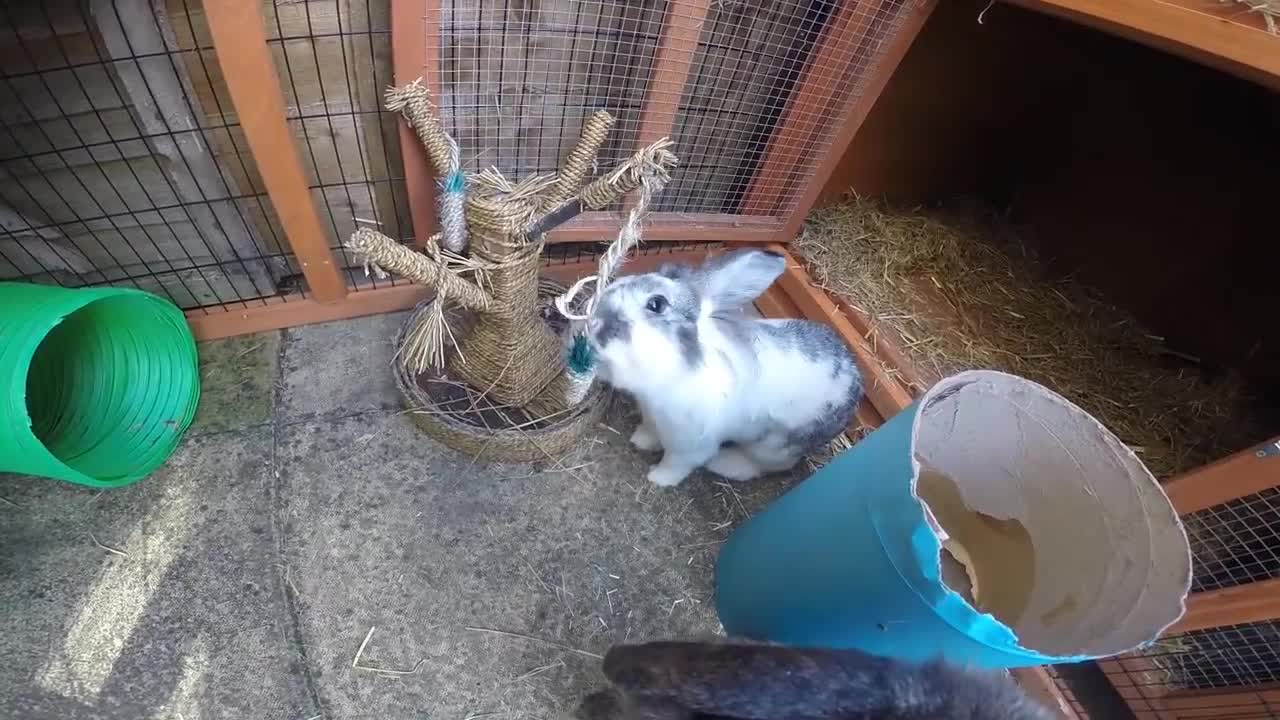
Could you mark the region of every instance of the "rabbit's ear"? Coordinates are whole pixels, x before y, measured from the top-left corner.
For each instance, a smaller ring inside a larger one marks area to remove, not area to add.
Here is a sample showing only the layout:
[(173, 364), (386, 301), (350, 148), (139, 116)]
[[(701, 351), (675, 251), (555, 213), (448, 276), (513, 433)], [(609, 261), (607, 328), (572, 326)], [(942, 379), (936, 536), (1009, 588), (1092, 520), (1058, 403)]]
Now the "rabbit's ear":
[(731, 252), (708, 260), (700, 269), (698, 275), (699, 290), (709, 301), (713, 311), (738, 308), (756, 299), (784, 272), (786, 261), (782, 255), (768, 251), (748, 249)]

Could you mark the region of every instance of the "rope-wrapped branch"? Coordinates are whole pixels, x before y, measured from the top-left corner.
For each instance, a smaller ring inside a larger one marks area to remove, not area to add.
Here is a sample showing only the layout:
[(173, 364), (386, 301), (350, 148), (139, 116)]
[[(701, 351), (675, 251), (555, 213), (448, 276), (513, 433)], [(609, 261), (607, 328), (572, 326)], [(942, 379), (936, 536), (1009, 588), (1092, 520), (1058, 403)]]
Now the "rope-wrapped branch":
[(440, 219), (443, 246), (454, 252), (460, 252), (466, 247), (467, 235), (464, 211), (466, 177), (462, 170), (458, 145), (447, 133), (433, 110), (428, 90), (420, 77), (404, 87), (387, 89), (385, 99), (386, 108), (392, 112), (399, 112), (414, 130), (437, 169), (440, 179)]
[(440, 121), (434, 112), (428, 90), (421, 77), (405, 86), (400, 88), (391, 87), (386, 91), (384, 100), (387, 111), (400, 113), (414, 130), (439, 173), (443, 176), (450, 171), (451, 143)]
[(449, 269), (434, 242), (428, 242), (426, 246), (427, 254), (419, 253), (372, 229), (366, 227), (358, 229), (350, 238), (346, 245), (364, 260), (384, 270), (422, 285), (435, 288), (438, 293), (448, 296), (451, 301), (473, 310), (486, 310), (492, 302), (489, 294), (473, 283), (459, 276)]
[(585, 123), (578, 142), (568, 156), (558, 175), (555, 186), (542, 199), (542, 208), (553, 208), (573, 197), (580, 189), (610, 132), (615, 122), (614, 116), (602, 110), (597, 112)]
[(637, 152), (612, 172), (593, 181), (580, 191), (576, 197), (564, 203), (533, 221), (526, 229), (526, 235), (535, 238), (566, 222), (586, 210), (603, 210), (627, 193), (640, 187), (645, 180), (664, 186), (670, 179), (670, 173), (678, 164), (678, 159), (669, 149), (673, 144), (669, 139), (664, 138)]

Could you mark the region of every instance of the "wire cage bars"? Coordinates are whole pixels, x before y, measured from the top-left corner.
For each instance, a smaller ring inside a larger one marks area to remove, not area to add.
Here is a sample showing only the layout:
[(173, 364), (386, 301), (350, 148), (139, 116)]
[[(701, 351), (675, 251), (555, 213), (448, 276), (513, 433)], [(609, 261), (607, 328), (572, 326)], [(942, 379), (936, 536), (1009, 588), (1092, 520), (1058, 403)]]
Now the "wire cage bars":
[[(1164, 485), (1187, 530), (1193, 559), (1191, 592), (1184, 617), (1161, 638), (1147, 648), (1096, 663), (1096, 670), (1079, 667), (1055, 669), (1054, 681), (1080, 717), (1101, 716), (1095, 703), (1113, 698), (1137, 718), (1159, 720), (1212, 717), (1227, 720), (1263, 720), (1280, 717), (1280, 463), (1280, 437), (1272, 439), (1171, 480)], [(1095, 677), (1111, 688), (1100, 690), (1093, 681)]]
[[(426, 234), (414, 206), (432, 203), (433, 187), (411, 187), (413, 151), (402, 157), (400, 120), (382, 107), (386, 87), (426, 75), (446, 126), (459, 141), (468, 170), (493, 167), (512, 178), (554, 171), (576, 139), (586, 116), (603, 108), (620, 120), (600, 163), (607, 168), (644, 143), (665, 135), (674, 139), (683, 164), (652, 219), (655, 240), (780, 240), (785, 219), (807, 208), (804, 192), (865, 86), (867, 75), (909, 15), (907, 0), (774, 0), (756, 3), (712, 0), (382, 1), (307, 0), (295, 3), (257, 3), (288, 126), (324, 239), (348, 288), (377, 288), (344, 250), (343, 241), (363, 223), (410, 244)], [(164, 294), (186, 309), (204, 312), (307, 297), (308, 287), (277, 197), (273, 198), (239, 114), (206, 10), (197, 0), (60, 0), (39, 4), (4, 0), (0, 46), (2, 153), (0, 157), (0, 278), (69, 285), (126, 284)], [(554, 240), (602, 242), (616, 226), (616, 217), (596, 214)], [(413, 34), (429, 56), (405, 62), (393, 53), (393, 43)]]

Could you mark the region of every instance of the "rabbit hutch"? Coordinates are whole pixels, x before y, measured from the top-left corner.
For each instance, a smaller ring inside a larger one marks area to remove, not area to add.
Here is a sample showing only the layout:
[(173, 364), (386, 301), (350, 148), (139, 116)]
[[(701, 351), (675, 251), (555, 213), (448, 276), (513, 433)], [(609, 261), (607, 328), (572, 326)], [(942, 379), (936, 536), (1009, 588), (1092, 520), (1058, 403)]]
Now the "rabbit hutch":
[(1193, 556), (1192, 592), (1185, 617), (1149, 649), (1100, 662), (1050, 668), (1054, 694), (1078, 717), (1192, 718), (1280, 718), (1280, 349), (1272, 324), (1277, 305), (1274, 178), (1280, 152), (1272, 140), (1280, 130), (1280, 4), (1261, 2), (1175, 0), (940, 2), (863, 124), (792, 246), (911, 396), (949, 372), (976, 366), (1001, 368), (1050, 385), (1090, 411), (1129, 444), (1162, 482), (1187, 528)]
[[(876, 246), (882, 200), (906, 208), (964, 195), (1002, 209), (1001, 223), (1025, 226), (1053, 274), (1078, 278), (1136, 319), (1166, 352), (1125, 360), (1129, 391), (1201, 403), (1207, 395), (1164, 393), (1186, 378), (1238, 388), (1229, 413), (1194, 423), (1134, 421), (1150, 451), (1192, 533), (1198, 573), (1188, 615), (1168, 639), (1148, 652), (1079, 668), (1020, 670), (1019, 681), (1067, 714), (1084, 715), (1087, 694), (1146, 717), (1280, 717), (1280, 494), (1280, 449), (1262, 442), (1280, 426), (1261, 412), (1280, 390), (1280, 348), (1267, 336), (1276, 295), (1271, 183), (1280, 118), (1280, 40), (1265, 2), (1024, 0), (987, 7), (964, 0), (548, 0), (541, 2), (470, 0), (55, 0), (0, 5), (3, 140), (0, 144), (0, 278), (68, 286), (123, 285), (155, 292), (181, 306), (198, 338), (208, 339), (413, 308), (432, 293), (426, 286), (369, 273), (349, 238), (370, 228), (415, 251), (434, 246), (441, 178), (415, 132), (386, 102), (386, 90), (421, 81), (467, 175), (555, 176), (600, 110), (614, 120), (586, 174), (595, 178), (666, 137), (679, 163), (645, 219), (644, 241), (623, 270), (635, 272), (745, 244), (768, 246), (788, 256), (788, 271), (756, 304), (762, 315), (830, 321), (854, 350), (868, 380), (853, 432), (874, 427), (909, 404), (944, 367), (896, 317), (920, 313), (886, 291), (870, 301), (853, 282), (875, 259), (849, 262), (837, 249)], [(633, 200), (623, 198), (546, 231), (540, 276), (564, 285), (591, 274)], [(936, 286), (935, 307), (963, 263), (894, 268)], [(1034, 360), (1057, 351), (1004, 339), (988, 352), (1022, 357), (1016, 371), (1035, 376)], [(986, 328), (977, 307), (963, 307), (940, 320)], [(1179, 437), (1214, 425), (1231, 426), (1212, 442)], [(1104, 397), (1110, 387), (1080, 381), (1071, 388)], [(1142, 384), (1145, 371), (1175, 379)], [(1135, 397), (1111, 397), (1113, 405), (1140, 405)]]

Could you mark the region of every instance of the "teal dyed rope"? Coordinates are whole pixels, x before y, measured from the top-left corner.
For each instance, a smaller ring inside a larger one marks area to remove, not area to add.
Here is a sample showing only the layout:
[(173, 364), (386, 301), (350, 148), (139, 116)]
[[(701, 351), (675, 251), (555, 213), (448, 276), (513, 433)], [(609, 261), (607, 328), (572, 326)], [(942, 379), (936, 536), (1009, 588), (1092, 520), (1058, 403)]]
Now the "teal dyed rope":
[(585, 336), (581, 334), (576, 334), (569, 351), (566, 361), (569, 371), (578, 375), (585, 375), (590, 373), (594, 370), (596, 359), (593, 351)]
[(443, 187), (444, 192), (449, 193), (463, 193), (465, 190), (465, 174), (460, 170), (453, 170), (447, 177), (444, 182)]

